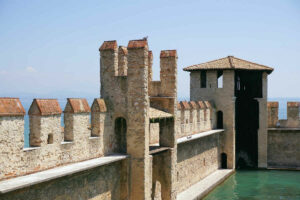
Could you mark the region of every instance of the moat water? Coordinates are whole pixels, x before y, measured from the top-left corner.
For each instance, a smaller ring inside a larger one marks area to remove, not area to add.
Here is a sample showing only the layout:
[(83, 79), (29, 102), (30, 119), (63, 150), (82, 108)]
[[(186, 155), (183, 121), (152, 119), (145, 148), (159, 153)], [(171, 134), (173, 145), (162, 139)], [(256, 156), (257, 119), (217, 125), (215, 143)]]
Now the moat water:
[(300, 200), (300, 171), (292, 171), (270, 170), (239, 170), (230, 177), (224, 182), (216, 188), (203, 199), (205, 200)]

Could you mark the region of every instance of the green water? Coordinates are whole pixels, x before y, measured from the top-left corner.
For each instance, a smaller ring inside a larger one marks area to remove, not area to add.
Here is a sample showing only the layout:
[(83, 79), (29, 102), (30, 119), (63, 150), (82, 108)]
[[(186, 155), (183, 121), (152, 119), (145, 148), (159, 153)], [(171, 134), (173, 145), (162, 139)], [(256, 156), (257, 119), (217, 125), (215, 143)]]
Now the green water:
[(207, 200), (255, 200), (300, 200), (300, 171), (291, 171), (269, 170), (242, 170), (238, 171), (230, 177), (223, 183), (213, 190), (210, 194), (203, 199)]

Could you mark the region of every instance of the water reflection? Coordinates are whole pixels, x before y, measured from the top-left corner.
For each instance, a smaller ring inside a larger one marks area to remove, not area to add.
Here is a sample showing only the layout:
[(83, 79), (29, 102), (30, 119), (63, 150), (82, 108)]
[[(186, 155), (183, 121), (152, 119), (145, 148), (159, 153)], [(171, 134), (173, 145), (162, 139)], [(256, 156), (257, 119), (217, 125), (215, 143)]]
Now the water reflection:
[(224, 183), (219, 186), (204, 199), (207, 200), (224, 200), (228, 199), (237, 200), (271, 200), (275, 199), (292, 200), (300, 200), (300, 171), (288, 171), (266, 170), (241, 170), (243, 171), (238, 171), (228, 179)]

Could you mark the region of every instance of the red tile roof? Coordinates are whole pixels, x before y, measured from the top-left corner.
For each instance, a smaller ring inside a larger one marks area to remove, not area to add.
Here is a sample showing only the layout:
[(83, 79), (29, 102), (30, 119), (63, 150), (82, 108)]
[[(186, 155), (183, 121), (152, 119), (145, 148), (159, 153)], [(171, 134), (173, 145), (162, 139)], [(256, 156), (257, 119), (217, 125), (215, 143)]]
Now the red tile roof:
[(100, 48), (99, 47), (99, 51), (109, 50), (113, 50), (117, 49), (117, 41), (115, 40), (111, 41), (104, 41)]
[(86, 99), (84, 98), (68, 98), (68, 103), (66, 104), (69, 104), (71, 109), (66, 108), (68, 107), (67, 105), (64, 111), (66, 113), (89, 113), (91, 110)]
[(188, 102), (186, 101), (181, 101), (180, 103), (182, 108), (185, 109), (190, 109), (190, 106)]
[(300, 102), (287, 102), (287, 106), (290, 107), (300, 107)]
[(104, 99), (97, 98), (99, 99), (94, 99), (94, 101), (92, 105), (92, 111), (95, 112), (106, 112), (107, 110), (106, 105)]
[(207, 108), (211, 109), (212, 107), (211, 103), (208, 101), (204, 101), (205, 104)]
[(177, 57), (177, 51), (175, 50), (162, 50), (160, 54), (160, 58), (173, 57)]
[(197, 101), (198, 104), (200, 108), (205, 109), (206, 109), (206, 106), (204, 102), (202, 101)]
[[(62, 111), (58, 102), (57, 99), (34, 99), (32, 103), (28, 112), (29, 115), (40, 115), (44, 116), (49, 115), (57, 115), (62, 113)], [(35, 105), (38, 109), (37, 111), (35, 110), (34, 109)]]
[(198, 107), (198, 106), (195, 101), (190, 101), (189, 104), (192, 109), (197, 109)]
[(238, 58), (231, 56), (211, 61), (204, 63), (194, 65), (184, 68), (184, 71), (206, 70), (256, 70), (265, 71), (269, 73), (273, 72), (273, 68), (263, 65), (255, 63)]
[(0, 116), (23, 116), (25, 115), (25, 111), (19, 99), (20, 98), (2, 98), (4, 97), (0, 98)]
[(131, 49), (144, 48), (149, 45), (148, 44), (148, 43), (146, 39), (143, 39), (139, 40), (133, 40), (129, 41), (127, 49)]

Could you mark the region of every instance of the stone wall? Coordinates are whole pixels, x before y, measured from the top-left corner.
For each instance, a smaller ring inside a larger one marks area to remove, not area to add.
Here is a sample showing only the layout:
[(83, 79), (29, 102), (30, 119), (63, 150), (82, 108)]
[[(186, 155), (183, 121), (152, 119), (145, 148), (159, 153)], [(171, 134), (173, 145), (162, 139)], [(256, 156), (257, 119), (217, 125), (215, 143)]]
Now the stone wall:
[[(28, 174), (65, 164), (77, 162), (103, 156), (107, 154), (113, 153), (113, 148), (116, 143), (114, 133), (109, 119), (106, 118), (107, 113), (100, 110), (93, 110), (93, 115), (99, 115), (101, 119), (98, 124), (92, 123), (91, 128), (89, 120), (90, 109), (79, 111), (74, 107), (75, 111), (67, 111), (68, 104), (71, 102), (69, 98), (65, 111), (65, 132), (61, 127), (61, 117), (59, 105), (56, 100), (47, 100), (35, 99), (33, 102), (29, 111), (30, 119), (30, 141), (31, 147), (24, 149), (24, 116), (17, 116), (13, 113), (10, 115), (0, 116), (0, 128), (1, 132), (0, 137), (0, 162), (1, 166), (0, 175), (0, 180), (22, 175)], [(91, 135), (93, 129), (99, 126), (103, 127), (97, 137)], [(86, 102), (86, 99), (74, 99), (78, 102)], [(5, 99), (7, 105), (11, 104), (11, 99)], [(64, 138), (64, 133), (69, 136)]]
[[(151, 181), (149, 177), (151, 166), (149, 152), (149, 145), (157, 144), (165, 147), (176, 148), (175, 131), (175, 120), (169, 120), (167, 125), (158, 118), (153, 120), (158, 123), (150, 124), (149, 111), (151, 107), (169, 113), (174, 118), (176, 118), (177, 90), (177, 54), (176, 50), (171, 50), (161, 51), (160, 56), (160, 81), (152, 81), (152, 72), (153, 54), (149, 49), (147, 39), (129, 41), (128, 46), (118, 48), (117, 41), (105, 41), (100, 48), (100, 66), (101, 96), (105, 101), (107, 108), (107, 115), (111, 126), (115, 131), (116, 127), (115, 120), (121, 117), (126, 121), (127, 129), (122, 143), (125, 143), (126, 148), (126, 153), (130, 155), (131, 162), (129, 187), (131, 191), (130, 199), (146, 199), (150, 197), (150, 191)], [(172, 192), (172, 181), (168, 180), (166, 184), (171, 188), (168, 192), (170, 198), (174, 199)], [(170, 157), (169, 162), (175, 163), (176, 155), (174, 152)], [(167, 169), (170, 170), (175, 167), (168, 162)]]
[[(212, 102), (206, 101), (177, 102), (177, 50), (166, 50), (160, 52), (160, 81), (152, 81), (152, 52), (148, 50), (148, 44), (147, 39), (130, 41), (127, 47), (118, 47), (116, 41), (105, 41), (100, 48), (101, 99), (95, 99), (91, 109), (85, 99), (69, 99), (64, 110), (64, 127), (61, 127), (61, 117), (62, 111), (56, 99), (34, 99), (29, 111), (30, 123), (30, 148), (24, 149), (24, 118), (25, 112), (19, 100), (15, 99), (0, 98), (0, 180), (8, 179), (41, 171), (67, 164), (75, 163), (116, 153), (129, 154), (126, 164), (122, 161), (113, 163), (25, 188), (2, 195), (0, 199), (75, 199), (149, 199), (153, 197), (160, 199), (151, 188), (158, 182), (156, 190), (160, 192), (162, 199), (171, 200), (176, 199), (176, 194), (200, 180), (218, 168), (219, 135), (213, 135), (180, 144), (177, 150), (177, 139), (209, 130), (215, 127), (214, 107)], [(154, 117), (149, 111), (154, 109), (162, 114)], [(149, 146), (155, 144), (157, 148), (155, 153), (149, 151)]]
[(215, 125), (214, 126), (215, 117), (213, 114), (215, 111), (211, 103), (207, 101), (192, 101), (188, 102), (186, 101), (182, 101), (178, 103), (177, 108), (177, 133), (176, 138), (179, 138), (206, 131), (211, 130)]
[[(165, 151), (152, 155), (153, 156), (152, 163), (152, 193), (151, 198), (154, 199), (158, 200), (163, 199), (176, 199), (176, 196), (178, 191), (176, 187), (176, 172), (175, 168), (171, 167), (176, 163), (172, 163), (172, 154), (174, 154), (175, 153), (173, 149), (168, 149), (170, 150)], [(173, 168), (172, 170), (170, 172), (170, 168)], [(174, 188), (172, 186), (173, 184)], [(172, 195), (169, 194), (171, 193)]]
[(0, 200), (22, 200), (26, 199), (43, 200), (79, 200), (83, 199), (96, 200), (123, 200), (127, 199), (126, 186), (127, 188), (127, 173), (124, 173), (124, 169), (126, 169), (126, 160), (123, 160), (82, 172), (73, 175), (67, 176), (50, 181), (35, 185), (22, 189), (15, 191), (10, 192), (0, 196)]
[(208, 136), (184, 143), (178, 144), (177, 155), (177, 192), (183, 191), (192, 185), (196, 183), (218, 169), (220, 165), (219, 158), (219, 134), (214, 134), (209, 136)]
[(278, 126), (278, 111), (279, 103), (277, 102), (269, 102), (267, 103), (268, 115), (268, 126), (269, 128)]
[(278, 113), (278, 102), (268, 102), (268, 149), (267, 153), (268, 157), (268, 167), (273, 168), (299, 168), (300, 166), (300, 117), (299, 119), (300, 111), (300, 102), (287, 102), (287, 119), (283, 119), (279, 120)]
[(289, 129), (277, 129), (269, 130), (268, 133), (268, 167), (271, 168), (300, 168), (300, 128), (295, 130)]
[(268, 127), (271, 128), (300, 128), (300, 102), (287, 102), (287, 119), (283, 119), (279, 120), (278, 113), (279, 102), (268, 102), (268, 106), (267, 104), (268, 110)]

